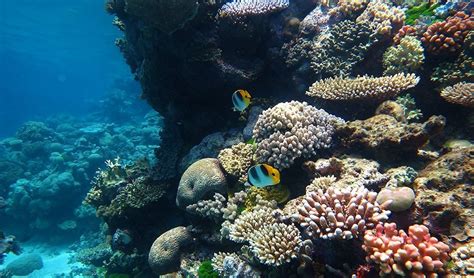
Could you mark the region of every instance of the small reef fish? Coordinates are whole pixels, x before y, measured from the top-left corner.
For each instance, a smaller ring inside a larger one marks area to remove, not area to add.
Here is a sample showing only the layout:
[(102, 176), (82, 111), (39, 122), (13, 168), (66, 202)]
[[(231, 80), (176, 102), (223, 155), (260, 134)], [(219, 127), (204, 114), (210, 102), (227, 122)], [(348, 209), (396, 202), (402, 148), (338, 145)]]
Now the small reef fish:
[(245, 184), (257, 187), (264, 187), (272, 185), (280, 184), (280, 172), (275, 168), (267, 164), (258, 164), (251, 167), (248, 171), (248, 182)]
[(239, 89), (234, 92), (232, 96), (232, 101), (234, 106), (234, 110), (242, 112), (243, 111), (248, 107), (251, 101), (251, 96), (249, 92), (245, 90), (241, 89)]

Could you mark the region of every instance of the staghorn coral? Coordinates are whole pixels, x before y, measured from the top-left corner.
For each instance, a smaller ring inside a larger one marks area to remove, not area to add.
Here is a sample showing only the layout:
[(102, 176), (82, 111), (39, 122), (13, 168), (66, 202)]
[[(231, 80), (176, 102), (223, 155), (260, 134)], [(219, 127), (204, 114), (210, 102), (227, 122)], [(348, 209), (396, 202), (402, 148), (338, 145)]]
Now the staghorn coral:
[(421, 39), (425, 46), (425, 49), (429, 52), (436, 55), (447, 54), (459, 51), (461, 49), (466, 37), (470, 31), (474, 30), (474, 18), (464, 12), (458, 12), (453, 16), (449, 17), (443, 22), (436, 22), (429, 26)]
[(461, 82), (451, 86), (447, 87), (442, 90), (440, 94), (446, 101), (468, 107), (473, 108), (474, 106), (474, 83)]
[(348, 20), (337, 23), (331, 26), (327, 33), (320, 34), (313, 43), (312, 50), (310, 53), (310, 65), (313, 72), (316, 76), (320, 75), (324, 77), (333, 76), (347, 76), (351, 74), (353, 68), (356, 64), (364, 59), (370, 47), (376, 40), (371, 35), (370, 29), (368, 23), (355, 23)]
[(456, 249), (450, 253), (454, 266), (452, 270), (453, 274), (460, 275), (474, 275), (474, 241), (470, 241), (472, 242), (465, 243), (461, 245)]
[(432, 116), (424, 123), (407, 123), (399, 122), (394, 118), (388, 115), (380, 114), (365, 120), (358, 120), (341, 125), (337, 127), (337, 135), (339, 135), (342, 145), (347, 147), (374, 151), (377, 156), (389, 151), (392, 156), (394, 152), (414, 152), (428, 142), (430, 138), (440, 133), (444, 128), (446, 119), (442, 116)]
[(386, 50), (383, 56), (384, 75), (390, 75), (400, 73), (413, 73), (423, 65), (424, 59), (423, 48), (419, 40), (412, 36), (408, 36), (401, 39), (400, 43), (396, 46), (392, 46)]
[(373, 1), (370, 1), (363, 13), (356, 19), (356, 22), (367, 22), (370, 26), (373, 31), (374, 32), (380, 35), (390, 35), (397, 31), (403, 24), (405, 19), (405, 15), (403, 11), (399, 8), (390, 6), (389, 4), (381, 0), (377, 0)]
[(243, 183), (246, 181), (247, 172), (251, 165), (252, 165), (254, 150), (253, 146), (251, 144), (239, 143), (229, 148), (224, 149), (219, 152), (218, 159), (223, 168), (226, 173), (234, 177), (238, 177), (240, 182)]
[(297, 250), (301, 241), (299, 230), (293, 225), (288, 225), (281, 223), (274, 223), (269, 225), (264, 226), (253, 234), (250, 241), (250, 246), (253, 252), (260, 262), (272, 266), (279, 266), (285, 263), (289, 263), (293, 259), (297, 257)]
[(236, 21), (248, 16), (255, 16), (268, 14), (276, 12), (287, 8), (289, 4), (289, 0), (234, 0), (234, 1), (224, 4), (218, 12), (218, 16), (221, 18), (230, 18)]
[(315, 155), (318, 149), (327, 148), (331, 146), (334, 129), (333, 124), (340, 123), (344, 121), (324, 111), (311, 106), (304, 102), (291, 101), (291, 102), (280, 103), (273, 107), (264, 111), (259, 117), (254, 129), (254, 135), (257, 145), (256, 155), (259, 162), (265, 162), (270, 164), (279, 169), (289, 168), (297, 158), (302, 157), (308, 158)]
[(349, 239), (361, 237), (366, 229), (372, 229), (375, 225), (388, 219), (390, 212), (384, 209), (390, 202), (380, 205), (376, 201), (377, 193), (371, 192), (362, 186), (351, 190), (329, 187), (324, 193), (322, 190), (307, 193), (302, 203), (298, 208), (298, 212), (292, 215), (293, 221), (300, 224), (307, 235), (314, 238), (333, 239), (337, 238), (344, 239)]
[(331, 100), (363, 100), (380, 101), (388, 99), (398, 94), (402, 91), (414, 87), (420, 79), (413, 74), (404, 74), (400, 73), (390, 76), (378, 77), (360, 76), (356, 78), (344, 78), (338, 77), (334, 78), (330, 78), (315, 82), (309, 89), (306, 94), (313, 97)]
[(148, 0), (125, 0), (126, 5), (125, 9), (128, 14), (139, 17), (161, 31), (170, 34), (184, 27), (186, 23), (194, 18), (197, 13), (199, 5), (196, 0), (158, 0), (154, 1)]
[(422, 225), (413, 225), (408, 228), (408, 235), (402, 230), (397, 230), (396, 223), (385, 223), (384, 225), (378, 224), (375, 229), (366, 231), (364, 238), (364, 243), (363, 248), (368, 254), (366, 260), (376, 264), (380, 269), (379, 276), (397, 275), (415, 277), (437, 277), (436, 274), (441, 274), (445, 273), (445, 265), (449, 258), (449, 246), (443, 243), (438, 241), (435, 237), (431, 237), (428, 228)]

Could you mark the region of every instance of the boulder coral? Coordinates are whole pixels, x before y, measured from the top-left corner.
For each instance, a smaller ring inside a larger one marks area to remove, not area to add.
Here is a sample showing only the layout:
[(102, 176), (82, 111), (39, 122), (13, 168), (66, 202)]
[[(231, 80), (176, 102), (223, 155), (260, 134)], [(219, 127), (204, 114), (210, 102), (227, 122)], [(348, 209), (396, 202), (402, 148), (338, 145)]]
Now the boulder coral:
[(215, 192), (226, 194), (227, 190), (227, 182), (218, 160), (213, 158), (206, 158), (197, 161), (187, 168), (180, 179), (176, 199), (176, 203), (179, 207), (184, 209), (189, 205), (194, 204)]
[(399, 187), (395, 188), (384, 188), (378, 193), (376, 201), (381, 204), (386, 202), (390, 200), (392, 202), (387, 205), (387, 209), (393, 212), (399, 212), (407, 210), (411, 207), (415, 200), (415, 194), (412, 188), (406, 187)]
[(32, 273), (36, 270), (43, 268), (43, 261), (40, 255), (36, 254), (25, 254), (7, 264), (6, 269), (11, 275), (20, 276), (24, 276), (28, 275)]
[(374, 230), (369, 230), (365, 232), (363, 249), (367, 252), (367, 261), (376, 264), (380, 270), (380, 276), (387, 276), (394, 275), (416, 277), (437, 277), (436, 275), (443, 275), (446, 271), (446, 264), (449, 259), (448, 253), (450, 249), (448, 245), (431, 236), (428, 227), (421, 225), (413, 225), (408, 228), (408, 234), (402, 230), (397, 230), (396, 223), (385, 223), (384, 225), (378, 224)]
[(187, 227), (179, 226), (168, 231), (159, 236), (153, 243), (149, 251), (148, 262), (151, 268), (156, 274), (161, 275), (178, 270), (180, 261), (180, 254), (193, 242), (193, 238)]

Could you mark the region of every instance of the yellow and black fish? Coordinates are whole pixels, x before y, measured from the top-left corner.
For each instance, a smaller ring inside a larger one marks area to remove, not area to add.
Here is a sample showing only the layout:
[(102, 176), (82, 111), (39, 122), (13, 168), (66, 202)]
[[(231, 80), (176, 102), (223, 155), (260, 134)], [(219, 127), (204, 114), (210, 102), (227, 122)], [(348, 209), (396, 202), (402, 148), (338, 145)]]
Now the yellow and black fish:
[(272, 185), (280, 184), (280, 172), (275, 168), (267, 164), (258, 164), (251, 167), (248, 171), (248, 184), (257, 187), (264, 187)]
[(243, 111), (250, 105), (251, 101), (251, 96), (249, 92), (245, 90), (241, 89), (239, 89), (234, 92), (232, 96), (232, 100), (234, 107), (234, 109), (241, 112)]

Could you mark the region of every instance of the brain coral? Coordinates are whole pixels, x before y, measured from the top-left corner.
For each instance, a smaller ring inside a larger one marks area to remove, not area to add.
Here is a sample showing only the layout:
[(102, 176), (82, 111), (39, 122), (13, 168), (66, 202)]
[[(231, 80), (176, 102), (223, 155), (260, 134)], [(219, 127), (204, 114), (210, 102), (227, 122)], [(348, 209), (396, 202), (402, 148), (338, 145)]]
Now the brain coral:
[(152, 270), (159, 275), (171, 272), (178, 269), (181, 251), (189, 245), (193, 240), (192, 236), (186, 227), (178, 226), (162, 234), (154, 241), (149, 253), (148, 262)]
[(337, 77), (324, 79), (316, 82), (311, 86), (306, 94), (313, 97), (331, 100), (365, 100), (380, 101), (385, 100), (397, 95), (402, 91), (414, 87), (420, 79), (413, 74), (406, 74), (400, 73), (391, 76), (377, 77), (362, 76), (353, 79)]
[(420, 68), (424, 61), (424, 50), (420, 41), (416, 37), (412, 36), (408, 36), (401, 39), (400, 43), (396, 46), (389, 47), (386, 51), (383, 56), (383, 65), (385, 69), (384, 74), (388, 75), (400, 73), (411, 73), (416, 72), (417, 69)]
[(267, 14), (279, 11), (287, 8), (289, 4), (289, 0), (234, 0), (234, 1), (224, 4), (218, 13), (219, 17), (223, 18), (228, 17), (237, 20), (244, 17), (248, 16), (261, 15)]
[(474, 83), (461, 82), (443, 89), (440, 95), (447, 101), (452, 103), (461, 105), (472, 108), (474, 107)]
[(282, 169), (290, 167), (296, 158), (303, 157), (307, 158), (316, 154), (317, 149), (328, 148), (331, 146), (335, 123), (341, 123), (344, 121), (324, 111), (311, 106), (304, 102), (293, 101), (291, 102), (280, 103), (272, 108), (265, 110), (259, 117), (254, 129), (254, 137), (258, 145), (256, 150), (257, 160), (261, 162), (265, 162), (270, 164), (277, 168)]
[(330, 187), (324, 192), (321, 190), (307, 193), (302, 203), (298, 208), (298, 212), (292, 215), (292, 219), (302, 227), (307, 235), (314, 238), (332, 239), (334, 238), (349, 239), (361, 237), (366, 229), (371, 229), (379, 223), (388, 219), (390, 212), (383, 208), (390, 203), (379, 205), (376, 201), (377, 193), (371, 192), (362, 186), (354, 189), (345, 189), (339, 190), (338, 188)]
[(183, 174), (179, 183), (176, 200), (178, 206), (184, 209), (189, 205), (197, 203), (197, 202), (213, 192), (217, 192), (225, 194), (227, 191), (227, 183), (223, 172), (222, 171), (218, 160), (213, 158), (206, 158), (197, 161), (187, 168)]
[(422, 225), (413, 225), (409, 227), (407, 235), (403, 230), (398, 231), (395, 223), (386, 224), (384, 225), (378, 224), (376, 229), (366, 231), (364, 238), (364, 243), (363, 248), (368, 254), (367, 261), (375, 263), (380, 269), (380, 276), (384, 276), (396, 274), (401, 276), (420, 277), (439, 277), (435, 274), (442, 274), (446, 272), (444, 268), (449, 258), (449, 246), (430, 236), (428, 228)]
[(445, 21), (433, 23), (428, 28), (421, 39), (425, 46), (427, 51), (436, 55), (456, 52), (460, 50), (466, 37), (470, 31), (474, 30), (474, 18), (471, 16), (463, 12), (457, 12), (454, 16), (448, 17)]

